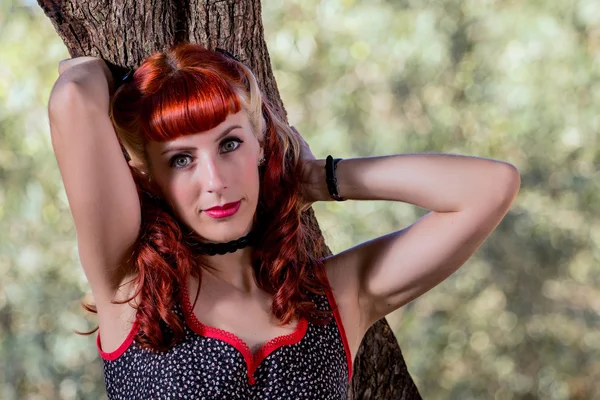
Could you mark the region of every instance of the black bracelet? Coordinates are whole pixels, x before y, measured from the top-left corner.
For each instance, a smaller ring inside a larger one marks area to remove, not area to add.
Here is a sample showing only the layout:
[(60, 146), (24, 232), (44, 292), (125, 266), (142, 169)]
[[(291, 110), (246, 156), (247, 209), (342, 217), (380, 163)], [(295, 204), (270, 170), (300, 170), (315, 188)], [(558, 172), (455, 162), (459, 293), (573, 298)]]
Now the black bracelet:
[(332, 198), (337, 201), (344, 201), (345, 199), (340, 196), (338, 192), (337, 181), (335, 173), (337, 166), (338, 162), (343, 159), (335, 159), (329, 154), (326, 159), (326, 163), (325, 167), (326, 171), (326, 181), (329, 193)]

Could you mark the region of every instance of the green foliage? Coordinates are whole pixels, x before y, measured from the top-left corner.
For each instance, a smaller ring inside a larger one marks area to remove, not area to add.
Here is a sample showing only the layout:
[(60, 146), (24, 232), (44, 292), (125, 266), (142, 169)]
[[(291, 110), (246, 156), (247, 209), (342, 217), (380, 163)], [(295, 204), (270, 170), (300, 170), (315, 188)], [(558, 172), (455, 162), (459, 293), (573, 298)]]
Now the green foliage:
[[(396, 332), (411, 372), (425, 398), (488, 399), (542, 398), (547, 399), (592, 398), (600, 389), (598, 297), (600, 228), (599, 129), (600, 84), (598, 63), (600, 59), (600, 3), (591, 1), (567, 2), (438, 1), (426, 2), (343, 1), (278, 3), (268, 27), (269, 43), (278, 81), (292, 122), (305, 135), (319, 157), (331, 153), (342, 157), (422, 151), (449, 152), (497, 158), (514, 163), (521, 170), (523, 186), (512, 211), (481, 249), (457, 274), (429, 293), (388, 318), (396, 324)], [(423, 212), (409, 206), (385, 203), (317, 204), (318, 216), (334, 250), (339, 251), (358, 242), (410, 224)]]
[[(423, 151), (448, 152), (496, 158), (514, 163), (522, 173), (522, 189), (511, 212), (480, 250), (461, 270), (429, 293), (390, 316), (412, 375), (426, 399), (590, 399), (600, 392), (600, 268), (600, 178), (600, 116), (600, 4), (595, 0), (514, 2), (503, 0), (368, 1), (348, 0), (263, 1), (266, 36), (278, 84), (291, 121), (307, 139), (316, 155), (348, 157)], [(88, 330), (96, 324), (78, 305), (89, 290), (77, 257), (75, 232), (49, 138), (46, 103), (60, 60), (69, 56), (50, 23), (36, 5), (11, 0), (0, 3), (0, 276), (0, 399), (97, 399), (104, 396), (101, 365), (93, 338), (75, 335), (72, 330)], [(423, 211), (407, 205), (378, 202), (325, 203), (314, 206), (331, 249), (337, 251), (412, 223)]]

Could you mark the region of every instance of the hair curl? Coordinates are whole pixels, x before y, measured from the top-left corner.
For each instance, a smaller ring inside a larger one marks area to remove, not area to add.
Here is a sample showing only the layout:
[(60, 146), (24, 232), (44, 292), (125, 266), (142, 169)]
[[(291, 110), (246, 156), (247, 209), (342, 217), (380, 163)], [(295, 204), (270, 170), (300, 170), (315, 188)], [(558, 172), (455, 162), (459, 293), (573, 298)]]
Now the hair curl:
[[(260, 172), (261, 183), (253, 230), (257, 233), (258, 241), (252, 255), (252, 264), (258, 286), (273, 296), (272, 311), (282, 326), (301, 316), (316, 324), (328, 323), (332, 313), (317, 310), (309, 294), (325, 294), (326, 277), (320, 257), (323, 253), (319, 229), (302, 223), (299, 189), (299, 163), (300, 143), (296, 133), (277, 117), (267, 99), (263, 97), (253, 74), (244, 64), (196, 44), (180, 44), (167, 51), (152, 55), (135, 71), (132, 81), (123, 84), (114, 94), (111, 104), (111, 118), (120, 141), (134, 165), (147, 165), (146, 144), (149, 140), (164, 141), (212, 129), (225, 120), (229, 114), (245, 109), (255, 133), (263, 132), (262, 143), (267, 160)], [(200, 282), (202, 258), (195, 254), (191, 245), (196, 238), (175, 216), (167, 203), (144, 188), (144, 181), (138, 170), (132, 166), (131, 171), (138, 188), (142, 213), (142, 225), (132, 258), (136, 273), (133, 283), (137, 290), (126, 303), (137, 297), (137, 319), (140, 329), (135, 338), (143, 347), (165, 351), (182, 338), (185, 322), (172, 310), (189, 277), (194, 275)], [(91, 312), (96, 308), (87, 306)]]

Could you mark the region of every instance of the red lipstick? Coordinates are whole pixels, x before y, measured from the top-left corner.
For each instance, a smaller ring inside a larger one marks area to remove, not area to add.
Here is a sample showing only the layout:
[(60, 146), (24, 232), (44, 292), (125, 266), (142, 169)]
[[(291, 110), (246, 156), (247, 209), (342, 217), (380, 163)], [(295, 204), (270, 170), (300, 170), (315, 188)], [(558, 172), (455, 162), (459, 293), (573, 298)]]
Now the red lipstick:
[(231, 216), (235, 214), (239, 209), (241, 204), (241, 200), (236, 202), (228, 203), (221, 206), (216, 206), (209, 209), (204, 210), (204, 212), (214, 219), (219, 219)]

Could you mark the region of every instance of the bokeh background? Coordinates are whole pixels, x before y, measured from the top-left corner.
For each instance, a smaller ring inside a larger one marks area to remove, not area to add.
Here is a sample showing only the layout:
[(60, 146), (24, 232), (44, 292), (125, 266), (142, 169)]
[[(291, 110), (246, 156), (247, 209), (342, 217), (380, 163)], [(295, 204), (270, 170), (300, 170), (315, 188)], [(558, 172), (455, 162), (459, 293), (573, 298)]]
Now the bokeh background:
[[(395, 330), (410, 372), (425, 399), (600, 399), (600, 0), (429, 0), (263, 0), (263, 14), (266, 36), (279, 87), (291, 121), (307, 139), (318, 158), (331, 154), (347, 157), (428, 151), (474, 155), (510, 161), (522, 172), (522, 188), (509, 214), (474, 257), (444, 283), (387, 318)], [(74, 227), (50, 143), (46, 107), (59, 60), (69, 57), (67, 51), (36, 3), (31, 0), (0, 0), (0, 399), (105, 399), (101, 364), (93, 338), (72, 333), (95, 326), (95, 321), (79, 305), (90, 293), (78, 260)], [(328, 202), (314, 206), (331, 249), (337, 252), (365, 240), (404, 227), (424, 213), (413, 206), (383, 202)]]

